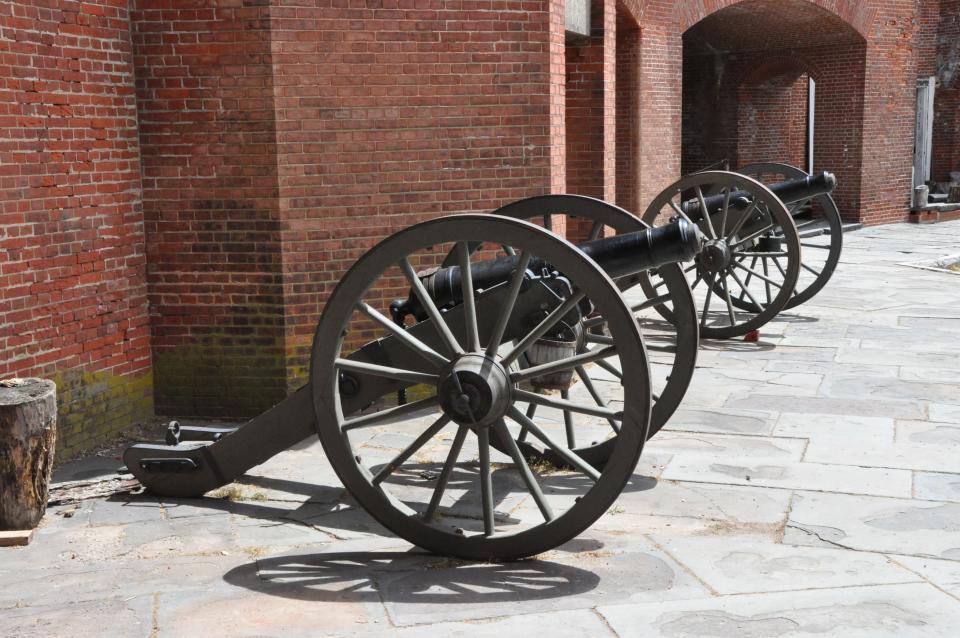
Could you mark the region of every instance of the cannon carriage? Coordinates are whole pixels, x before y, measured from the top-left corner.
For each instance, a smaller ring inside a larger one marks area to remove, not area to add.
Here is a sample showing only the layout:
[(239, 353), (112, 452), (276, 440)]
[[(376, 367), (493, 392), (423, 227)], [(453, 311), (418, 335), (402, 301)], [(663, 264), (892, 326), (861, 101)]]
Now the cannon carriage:
[[(662, 428), (681, 401), (694, 371), (699, 332), (726, 337), (760, 326), (791, 301), (801, 267), (799, 235), (787, 206), (768, 188), (746, 176), (704, 172), (678, 182), (653, 203), (642, 219), (602, 201), (565, 194), (518, 201), (487, 215), (459, 215), (423, 222), (385, 239), (353, 264), (329, 298), (315, 332), (309, 383), (270, 410), (235, 429), (171, 427), (166, 445), (137, 444), (124, 453), (125, 465), (151, 492), (172, 497), (196, 497), (227, 483), (276, 454), (317, 433), (336, 474), (359, 504), (392, 532), (433, 552), (475, 559), (514, 559), (546, 551), (578, 535), (602, 515), (629, 482), (646, 440)], [(784, 260), (780, 291), (759, 301), (746, 283), (737, 307), (726, 290), (729, 325), (718, 327), (709, 320), (710, 297), (736, 277), (736, 259), (764, 251)], [(788, 180), (774, 186), (786, 197), (814, 197), (833, 189), (832, 175)], [(576, 246), (548, 230), (559, 214), (591, 222), (589, 238)], [(379, 436), (402, 442), (399, 453), (380, 453), (364, 443)], [(699, 308), (686, 279), (692, 275), (708, 284), (705, 306)], [(749, 317), (739, 322), (734, 307)]]

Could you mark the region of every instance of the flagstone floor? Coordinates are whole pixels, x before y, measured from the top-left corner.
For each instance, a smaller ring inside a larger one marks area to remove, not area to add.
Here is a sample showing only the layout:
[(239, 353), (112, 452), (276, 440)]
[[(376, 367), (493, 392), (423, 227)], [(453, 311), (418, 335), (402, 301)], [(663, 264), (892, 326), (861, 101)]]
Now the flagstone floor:
[[(816, 299), (764, 327), (759, 342), (703, 342), (694, 380), (679, 412), (645, 448), (635, 483), (608, 513), (579, 538), (532, 560), (503, 564), (468, 563), (426, 555), (394, 537), (349, 501), (316, 442), (305, 444), (271, 459), (221, 496), (185, 501), (115, 495), (52, 508), (27, 548), (0, 548), (0, 636), (218, 636), (419, 635), (501, 636), (530, 631), (546, 636), (749, 637), (835, 636), (856, 637), (956, 636), (960, 625), (960, 275), (906, 266), (960, 253), (960, 221), (931, 226), (893, 225), (848, 233), (842, 261), (832, 281)], [(59, 468), (58, 480), (89, 478), (115, 469), (116, 461), (97, 458)]]

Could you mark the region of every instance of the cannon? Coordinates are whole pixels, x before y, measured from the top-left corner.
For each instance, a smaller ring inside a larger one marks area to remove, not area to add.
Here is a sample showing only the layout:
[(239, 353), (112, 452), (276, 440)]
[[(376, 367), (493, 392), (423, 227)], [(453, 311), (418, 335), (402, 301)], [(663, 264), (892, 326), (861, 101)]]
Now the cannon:
[[(355, 500), (388, 529), (415, 544), (435, 552), (467, 558), (506, 559), (537, 554), (573, 538), (605, 512), (630, 479), (649, 432), (653, 391), (647, 350), (635, 314), (604, 267), (623, 281), (644, 268), (662, 268), (691, 259), (701, 250), (702, 234), (684, 219), (659, 228), (646, 228), (633, 218), (633, 231), (589, 241), (581, 249), (517, 215), (457, 215), (421, 223), (387, 238), (360, 258), (346, 273), (328, 299), (315, 332), (308, 384), (274, 407), (229, 433), (178, 426), (171, 435), (174, 445), (136, 444), (123, 453), (128, 470), (151, 492), (170, 497), (196, 497), (233, 480), (278, 453), (317, 433), (332, 467)], [(538, 383), (556, 384), (559, 376), (600, 361), (618, 373), (623, 393), (622, 403), (601, 406), (602, 397), (548, 394)], [(615, 433), (604, 445), (602, 463), (586, 459), (567, 441), (566, 412), (593, 421), (577, 426), (577, 434)], [(403, 442), (397, 453), (365, 442), (386, 437)], [(400, 389), (407, 389), (412, 400), (397, 406), (392, 399)], [(556, 342), (582, 344), (571, 349), (552, 347)], [(395, 291), (408, 291), (398, 304)], [(445, 296), (438, 293), (445, 276)]]
[[(806, 301), (824, 286), (839, 259), (840, 239), (831, 240), (826, 263), (803, 261), (801, 247), (823, 250), (821, 245), (802, 241), (817, 236), (840, 237), (839, 218), (834, 204), (831, 211), (816, 219), (801, 219), (799, 229), (795, 217), (809, 213), (811, 201), (828, 212), (837, 179), (831, 174), (810, 175), (783, 165), (752, 165), (743, 169), (769, 181), (769, 188), (749, 175), (719, 171), (707, 171), (686, 176), (665, 190), (648, 206), (641, 219), (652, 225), (661, 220), (684, 219), (700, 228), (707, 238), (704, 249), (697, 257), (694, 264), (684, 268), (698, 303), (700, 336), (719, 339), (744, 336), (758, 329), (782, 311)], [(643, 276), (641, 284), (651, 296), (663, 285), (654, 270)], [(672, 321), (670, 308), (659, 306), (660, 315)], [(813, 279), (800, 277), (807, 272), (813, 275)]]
[[(127, 449), (123, 458), (130, 472), (154, 494), (193, 498), (232, 481), (254, 466), (316, 433), (337, 476), (357, 502), (385, 527), (416, 545), (438, 553), (474, 559), (511, 559), (546, 551), (576, 536), (602, 515), (629, 482), (645, 441), (665, 424), (686, 392), (695, 365), (699, 334), (704, 324), (680, 264), (702, 258), (709, 242), (710, 215), (697, 219), (691, 207), (669, 223), (656, 227), (615, 206), (585, 196), (553, 195), (518, 201), (486, 215), (457, 215), (421, 223), (381, 241), (348, 270), (327, 301), (314, 336), (309, 382), (285, 400), (237, 429), (171, 427), (166, 445), (138, 444)], [(749, 217), (760, 205), (789, 231), (793, 222), (781, 201), (756, 180), (736, 175), (721, 195), (737, 204), (719, 210), (744, 227), (757, 221)], [(550, 232), (551, 224), (563, 218), (590, 221), (589, 238), (578, 247)], [(403, 390), (410, 401), (393, 400)]]

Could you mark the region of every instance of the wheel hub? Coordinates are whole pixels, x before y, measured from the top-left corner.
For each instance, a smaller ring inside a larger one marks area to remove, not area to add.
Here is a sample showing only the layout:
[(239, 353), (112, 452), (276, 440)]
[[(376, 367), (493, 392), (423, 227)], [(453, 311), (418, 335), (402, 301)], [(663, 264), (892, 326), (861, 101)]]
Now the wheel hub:
[(511, 386), (509, 375), (502, 365), (493, 359), (480, 354), (470, 353), (459, 358), (442, 375), (438, 390), (441, 406), (444, 412), (458, 424), (477, 427), (486, 427), (495, 423), (505, 415), (510, 404)]
[(698, 256), (700, 263), (705, 270), (709, 272), (719, 272), (725, 269), (730, 265), (731, 259), (731, 251), (726, 241), (720, 239), (708, 241)]

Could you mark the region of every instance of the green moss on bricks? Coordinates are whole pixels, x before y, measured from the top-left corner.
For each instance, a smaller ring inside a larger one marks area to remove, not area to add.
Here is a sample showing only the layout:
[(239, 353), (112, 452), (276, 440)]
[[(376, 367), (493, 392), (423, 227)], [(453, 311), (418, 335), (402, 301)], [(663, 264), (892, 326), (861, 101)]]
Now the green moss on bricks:
[(287, 393), (283, 338), (257, 336), (255, 344), (247, 342), (235, 335), (207, 335), (192, 345), (172, 348), (157, 348), (154, 352), (154, 366), (156, 409), (159, 414), (183, 417), (253, 417), (286, 397)]
[(56, 454), (57, 462), (74, 458), (109, 442), (135, 425), (142, 424), (153, 418), (154, 411), (153, 394), (153, 376), (149, 370), (137, 373), (121, 375), (108, 371), (91, 372), (80, 370), (69, 370), (55, 373), (51, 378), (57, 385), (58, 417), (58, 437)]

